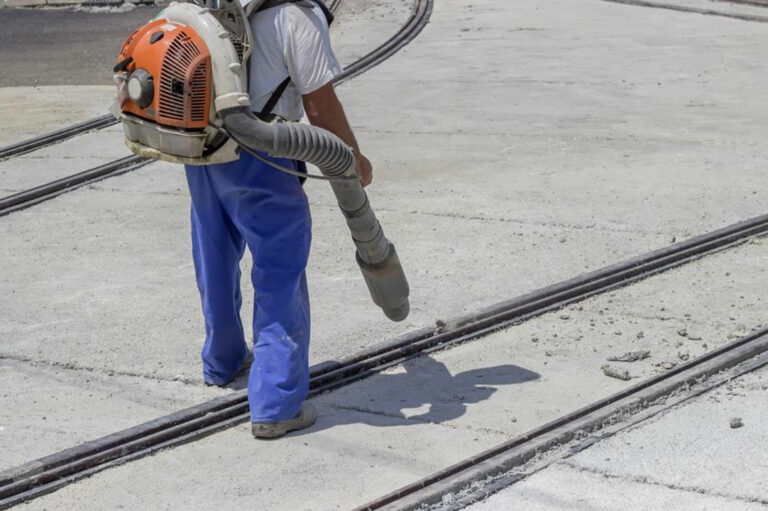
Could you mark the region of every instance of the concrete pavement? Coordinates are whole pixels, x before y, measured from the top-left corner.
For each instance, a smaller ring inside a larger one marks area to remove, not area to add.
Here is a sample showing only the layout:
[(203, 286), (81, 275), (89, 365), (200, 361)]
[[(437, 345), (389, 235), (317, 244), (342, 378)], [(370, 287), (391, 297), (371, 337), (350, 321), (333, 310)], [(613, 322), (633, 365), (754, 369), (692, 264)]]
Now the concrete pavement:
[(114, 432), (221, 395), (217, 390), (201, 386), (190, 387), (182, 381), (163, 381), (110, 371), (103, 368), (84, 367), (70, 364), (52, 365), (28, 360), (0, 357), (0, 452), (0, 471)]
[(24, 140), (105, 114), (104, 105), (108, 105), (114, 96), (114, 86), (67, 86), (58, 85), (45, 87), (0, 87), (0, 110), (3, 114), (3, 122), (0, 126), (0, 146), (5, 146)]
[(63, 8), (45, 9), (17, 9), (7, 8), (0, 11), (0, 68), (3, 72), (0, 76), (0, 87), (61, 86), (79, 85), (83, 86), (112, 85), (112, 68), (116, 62), (118, 53), (128, 35), (160, 11), (160, 7), (137, 7), (132, 12), (118, 13), (85, 13)]
[[(90, 219), (74, 218), (64, 209), (52, 215), (29, 210), (30, 217), (16, 225), (21, 229), (0, 243), (5, 278), (1, 279), (0, 374), (4, 389), (21, 389), (2, 393), (0, 411), (0, 470), (212, 398), (227, 391), (202, 386), (198, 355), (185, 362), (177, 357), (167, 332), (137, 342), (136, 331), (150, 325), (141, 323), (164, 308), (169, 315), (162, 322), (175, 330), (191, 329), (194, 333), (188, 340), (199, 338), (198, 299), (194, 292), (194, 278), (188, 251), (187, 200), (183, 174), (177, 166), (159, 166), (134, 181), (144, 193), (98, 192), (106, 183), (90, 187), (85, 211), (79, 199), (72, 204), (78, 215), (85, 213)], [(8, 114), (23, 110), (2, 133), (8, 143), (105, 113), (115, 94), (112, 86), (79, 87), (55, 86), (0, 89), (0, 104)], [(0, 192), (11, 193), (75, 173), (129, 154), (123, 144), (120, 126), (86, 134), (0, 163)], [(347, 63), (372, 50), (399, 29), (410, 13), (407, 1), (380, 2), (361, 13), (362, 3), (350, 0), (339, 8), (333, 34), (340, 60)], [(146, 231), (127, 243), (124, 233), (132, 222), (128, 209), (145, 210), (147, 199), (154, 203), (151, 224), (165, 216), (179, 223), (170, 230), (172, 241), (168, 244), (162, 231)], [(168, 279), (175, 272), (180, 272), (182, 294), (171, 297), (165, 293), (159, 302), (149, 301), (138, 309), (126, 310), (123, 303), (154, 295), (150, 288), (128, 290), (140, 280), (146, 284), (168, 288)], [(141, 271), (155, 267), (154, 276), (137, 276), (124, 259), (114, 257), (120, 251), (131, 260), (144, 254), (152, 259)], [(56, 256), (50, 251), (64, 239), (52, 235), (59, 227), (67, 230), (63, 237), (75, 242)], [(170, 350), (167, 355), (156, 360), (141, 354), (152, 344), (154, 349)], [(110, 333), (89, 326), (75, 334), (73, 323), (112, 325)], [(160, 203), (168, 195), (179, 208), (164, 214)], [(156, 189), (157, 174), (175, 184), (171, 189)], [(179, 318), (175, 309), (181, 302), (193, 315)], [(135, 370), (120, 366), (118, 359), (135, 359)], [(99, 219), (109, 216), (119, 223), (106, 227)], [(16, 280), (7, 277), (25, 268), (30, 271)], [(30, 337), (16, 335), (14, 325), (29, 331)], [(59, 214), (67, 226), (53, 227)], [(36, 296), (47, 301), (45, 305), (30, 302)], [(65, 340), (60, 334), (67, 331), (76, 335)], [(336, 34), (336, 27), (344, 27), (346, 35)], [(190, 372), (176, 370), (191, 363)], [(200, 345), (193, 340), (191, 355)], [(70, 350), (74, 357), (60, 355)]]
[[(739, 378), (724, 386), (672, 408), (663, 413), (604, 440), (576, 455), (555, 463), (480, 503), (466, 509), (473, 511), (491, 511), (522, 508), (533, 511), (572, 509), (591, 510), (620, 508), (630, 510), (658, 509), (735, 510), (763, 510), (768, 508), (768, 488), (765, 484), (768, 462), (763, 447), (768, 440), (768, 432), (765, 427), (768, 407), (768, 370), (763, 369)], [(733, 429), (730, 424), (734, 418), (740, 418), (744, 426)]]
[[(759, 54), (765, 33), (761, 24), (587, 1), (544, 11), (529, 3), (489, 4), (482, 8), (441, 2), (425, 32), (399, 55), (339, 89), (364, 147), (379, 169), (370, 196), (389, 236), (397, 243), (413, 287), (413, 314), (405, 324), (389, 324), (370, 303), (345, 239), (343, 222), (325, 183), (309, 184), (316, 234), (309, 276), (315, 304), (312, 360), (325, 360), (380, 340), (625, 258), (763, 212), (764, 112), (754, 65), (742, 55), (746, 48)], [(163, 377), (198, 377), (196, 363), (201, 327), (189, 256), (184, 178), (174, 166), (158, 164), (132, 174), (104, 182), (5, 218), (1, 225), (8, 265), (2, 279), (18, 296), (6, 305), (10, 320), (4, 323), (7, 353), (28, 356), (39, 348), (39, 333), (20, 320), (32, 311), (49, 310), (42, 323), (67, 319), (68, 327), (59, 330), (60, 348), (46, 354), (52, 360), (72, 360), (126, 371), (147, 372), (147, 365), (116, 341), (101, 354), (75, 344), (92, 330), (109, 340), (126, 335), (149, 350), (146, 359), (165, 361)], [(66, 296), (92, 292), (92, 315), (81, 316), (79, 303), (39, 291), (56, 287)], [(494, 19), (512, 18), (519, 30), (495, 27)], [(47, 266), (27, 264), (31, 246)], [(472, 63), (458, 62), (451, 55), (480, 55)], [(629, 13), (638, 25), (617, 28)], [(703, 35), (681, 37), (685, 26)], [(497, 55), (507, 55), (505, 66), (493, 64)], [(727, 68), (708, 69), (717, 61), (727, 62)], [(596, 66), (595, 52), (608, 62)], [(735, 80), (738, 71), (751, 79)], [(415, 80), (410, 69), (423, 70)]]
[(733, 2), (726, 0), (603, 0), (603, 1), (627, 5), (633, 5), (641, 7), (671, 10), (709, 16), (719, 16), (750, 21), (763, 22), (768, 21), (765, 9), (768, 5), (764, 0), (737, 0)]
[[(477, 5), (445, 0), (437, 3), (430, 25), (414, 42), (384, 64), (339, 89), (363, 148), (378, 169), (370, 195), (387, 233), (396, 243), (413, 288), (413, 315), (404, 324), (390, 325), (371, 304), (354, 263), (341, 218), (325, 184), (307, 186), (313, 207), (315, 239), (310, 270), (314, 321), (313, 363), (340, 356), (393, 335), (468, 311), (723, 225), (764, 213), (766, 97), (762, 92), (765, 70), (757, 64), (768, 44), (765, 24), (587, 0), (488, 2)], [(764, 240), (627, 289), (524, 324), (477, 343), (420, 360), (319, 400), (325, 413), (314, 433), (272, 443), (253, 442), (244, 427), (104, 473), (39, 501), (33, 507), (177, 506), (216, 499), (234, 505), (257, 502), (269, 507), (334, 509), (365, 501), (629, 384), (601, 374), (606, 356), (636, 349), (650, 349), (652, 358), (626, 365), (634, 378), (649, 375), (686, 356), (695, 356), (764, 322)], [(2, 357), (62, 365), (198, 387), (201, 325), (189, 254), (184, 180), (176, 167), (158, 164), (0, 219), (1, 286), (12, 291), (0, 297)], [(55, 413), (66, 419), (90, 413), (61, 404)], [(25, 445), (17, 432), (3, 445)], [(495, 383), (469, 385), (479, 375)], [(431, 376), (451, 385), (430, 387)], [(250, 305), (245, 303), (244, 322), (248, 325)], [(47, 379), (35, 385), (45, 393)]]
[(118, 125), (81, 135), (47, 147), (0, 162), (0, 191), (5, 195), (25, 190), (105, 164), (132, 154), (122, 143), (122, 127)]
[[(0, 127), (0, 145), (10, 144), (107, 113), (114, 100), (115, 90), (113, 85), (97, 85), (76, 87), (65, 85), (0, 88), (0, 110), (8, 113), (11, 122)], [(82, 135), (0, 163), (0, 193), (13, 193), (77, 173), (131, 154), (123, 143), (122, 127), (116, 126)], [(403, 0), (371, 3), (358, 0), (347, 0), (338, 6), (333, 33), (337, 46), (337, 56), (343, 64), (352, 63), (375, 48), (400, 29), (410, 15), (410, 3)], [(143, 17), (131, 16), (110, 25), (112, 32), (92, 34), (91, 46), (99, 46), (100, 52), (109, 50), (115, 43), (157, 13), (157, 8), (143, 8), (139, 11)], [(72, 21), (95, 20), (100, 16), (64, 11), (55, 18), (56, 27), (68, 27), (56, 34), (57, 47), (70, 47)], [(17, 67), (26, 61), (12, 44), (0, 57), (12, 60)], [(98, 53), (97, 64), (110, 69), (120, 46), (108, 56)], [(66, 65), (52, 65), (50, 81), (62, 81)], [(40, 52), (23, 39), (14, 44), (25, 46), (26, 51)], [(56, 15), (44, 11), (43, 18)]]
[[(406, 362), (370, 378), (316, 398), (322, 416), (314, 427), (276, 442), (254, 442), (247, 424), (98, 474), (31, 503), (30, 509), (113, 508), (117, 507), (179, 509), (204, 501), (227, 507), (251, 505), (272, 509), (350, 509), (494, 446), (686, 360), (712, 350), (762, 324), (768, 302), (764, 295), (768, 240), (763, 238), (611, 293), (595, 297), (475, 341)], [(649, 357), (635, 362), (607, 362), (609, 358), (640, 349), (649, 351)], [(600, 368), (607, 363), (629, 371), (632, 380), (624, 381), (606, 376)]]

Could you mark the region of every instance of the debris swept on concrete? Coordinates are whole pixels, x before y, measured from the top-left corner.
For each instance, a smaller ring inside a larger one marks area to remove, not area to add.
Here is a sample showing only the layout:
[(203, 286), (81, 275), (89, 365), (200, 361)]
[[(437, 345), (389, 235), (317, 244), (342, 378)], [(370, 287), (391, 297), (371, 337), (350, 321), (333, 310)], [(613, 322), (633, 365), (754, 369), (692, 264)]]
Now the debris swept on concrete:
[(645, 359), (650, 357), (650, 351), (646, 350), (638, 350), (636, 351), (630, 351), (618, 356), (609, 356), (607, 359), (608, 361), (633, 362)]
[(600, 367), (605, 375), (614, 378), (622, 380), (627, 381), (631, 379), (631, 377), (628, 370), (624, 369), (620, 369), (607, 364)]

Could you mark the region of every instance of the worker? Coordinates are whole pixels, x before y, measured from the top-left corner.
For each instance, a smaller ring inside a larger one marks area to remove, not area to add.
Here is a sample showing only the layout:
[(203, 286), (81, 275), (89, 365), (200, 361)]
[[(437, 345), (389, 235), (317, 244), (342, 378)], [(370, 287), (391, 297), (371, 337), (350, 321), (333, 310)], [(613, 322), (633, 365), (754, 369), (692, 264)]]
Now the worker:
[[(318, 413), (307, 400), (309, 385), (310, 310), (305, 270), (310, 250), (311, 222), (308, 202), (301, 179), (274, 169), (242, 150), (237, 161), (217, 165), (185, 166), (191, 198), (191, 225), (193, 258), (202, 304), (206, 335), (201, 355), (205, 383), (224, 387), (249, 366), (248, 395), (253, 435), (257, 438), (274, 438), (313, 425)], [(313, 0), (269, 0), (249, 17), (254, 39), (250, 60), (249, 93), (253, 110), (267, 121), (275, 116), (298, 122), (305, 112), (310, 123), (336, 134), (354, 150), (358, 175), (364, 187), (372, 181), (372, 165), (361, 152), (331, 82), (342, 70), (330, 44), (328, 8)], [(247, 246), (253, 258), (251, 278), (255, 293), (253, 316), (253, 352), (248, 350), (240, 317), (241, 297), (239, 264)], [(305, 163), (273, 158), (275, 163), (305, 172)]]

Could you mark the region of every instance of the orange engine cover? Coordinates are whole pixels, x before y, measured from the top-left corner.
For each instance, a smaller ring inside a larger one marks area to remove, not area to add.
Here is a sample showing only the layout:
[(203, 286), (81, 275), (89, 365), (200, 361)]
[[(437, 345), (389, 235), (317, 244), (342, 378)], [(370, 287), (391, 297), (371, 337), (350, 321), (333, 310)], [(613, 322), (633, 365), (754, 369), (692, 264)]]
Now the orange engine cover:
[(143, 108), (129, 97), (122, 106), (123, 111), (164, 125), (187, 129), (203, 129), (208, 125), (209, 111), (211, 103), (211, 61), (210, 54), (201, 37), (189, 27), (159, 19), (146, 24), (129, 36), (122, 48), (119, 58), (120, 63), (131, 56), (132, 60), (125, 69), (129, 74), (139, 69), (147, 71), (153, 79), (154, 95), (150, 104)]

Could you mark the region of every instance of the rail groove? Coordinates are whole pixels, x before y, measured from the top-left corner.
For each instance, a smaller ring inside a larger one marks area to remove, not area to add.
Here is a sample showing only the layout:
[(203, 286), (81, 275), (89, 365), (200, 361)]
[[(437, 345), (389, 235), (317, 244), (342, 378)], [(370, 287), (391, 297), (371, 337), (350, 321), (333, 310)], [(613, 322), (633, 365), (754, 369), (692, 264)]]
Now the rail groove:
[(41, 148), (62, 142), (68, 139), (81, 134), (115, 125), (118, 121), (110, 114), (106, 114), (46, 134), (0, 148), (0, 161), (16, 156), (22, 155)]
[[(768, 214), (735, 224), (524, 295), (448, 322), (450, 326), (424, 328), (344, 358), (315, 365), (311, 369), (310, 396), (353, 383), (407, 359), (481, 337), (500, 329), (597, 294), (615, 289), (743, 242), (755, 236), (768, 234)], [(112, 466), (143, 457), (159, 450), (195, 440), (249, 420), (247, 391), (238, 391), (231, 394), (57, 453), (0, 473), (0, 510), (52, 491), (78, 479)]]
[(152, 161), (138, 156), (128, 156), (118, 160), (71, 175), (0, 199), (0, 216), (8, 214), (56, 197), (62, 194), (101, 180), (123, 174), (141, 168)]
[[(450, 326), (425, 328), (342, 359), (313, 366), (311, 373), (311, 396), (352, 383), (409, 358), (481, 337), (500, 329), (597, 294), (618, 288), (743, 242), (755, 236), (768, 234), (768, 215), (764, 215), (550, 286), (448, 322)], [(0, 473), (0, 510), (47, 493), (106, 468), (140, 458), (162, 449), (190, 442), (248, 420), (247, 394), (240, 391), (54, 454)], [(680, 385), (768, 350), (768, 331), (761, 331), (575, 412), (476, 457), (367, 505), (361, 509), (377, 509), (389, 506), (405, 497), (424, 503), (438, 494), (428, 490), (426, 496), (420, 493), (438, 483), (446, 483), (439, 491), (456, 487), (456, 481), (447, 483), (451, 477), (481, 466), (494, 471), (501, 466), (493, 459), (498, 456), (510, 456), (518, 462), (537, 449), (559, 443), (573, 435), (570, 426), (587, 427), (585, 421), (595, 421), (613, 405), (617, 406), (640, 395), (652, 396), (663, 382)], [(357, 69), (352, 65), (336, 79), (339, 83), (360, 73), (390, 56), (416, 35), (428, 22), (433, 0), (419, 0), (408, 23), (395, 37), (402, 36), (401, 42), (390, 41), (359, 61), (363, 62), (371, 55), (380, 55)], [(32, 205), (20, 200), (13, 210)], [(0, 200), (0, 215), (9, 212), (1, 206), (7, 198)], [(66, 184), (60, 184), (62, 193), (69, 189)], [(42, 195), (34, 203), (50, 198)], [(127, 162), (144, 165), (149, 161)], [(86, 178), (78, 186), (91, 182)]]
[[(693, 6), (655, 0), (603, 0), (603, 1), (612, 3), (662, 9), (704, 15), (716, 16), (752, 22), (768, 23), (768, 16), (757, 15), (723, 11), (711, 8)], [(733, 3), (764, 7), (768, 6), (768, 4), (739, 0), (729, 1), (727, 3)]]
[[(621, 415), (634, 413), (678, 390), (699, 382), (719, 372), (749, 361), (740, 374), (768, 365), (768, 327), (703, 355), (689, 362), (577, 410), (486, 451), (440, 471), (428, 477), (399, 489), (356, 509), (355, 511), (404, 511), (425, 510), (433, 506), (442, 509), (459, 510), (498, 491), (522, 478), (521, 474), (509, 474), (512, 470), (520, 467), (539, 454), (599, 429)], [(451, 504), (441, 505), (446, 494), (462, 492), (478, 481), (485, 482), (480, 488), (471, 490)]]
[[(0, 510), (51, 492), (72, 482), (113, 465), (136, 459), (161, 449), (193, 440), (246, 421), (248, 406), (246, 393), (239, 392), (229, 395), (66, 450), (0, 473)], [(132, 170), (152, 161), (136, 156), (129, 157), (7, 197), (0, 200), (0, 215), (19, 210), (93, 181)], [(383, 44), (345, 69), (334, 81), (338, 84), (362, 73), (390, 57), (419, 34), (427, 24), (433, 8), (433, 0), (415, 0), (412, 14), (401, 29)], [(311, 396), (324, 391), (338, 383), (339, 376), (337, 371), (345, 367), (345, 362), (313, 367), (311, 374)], [(349, 360), (347, 364), (359, 362), (365, 356), (361, 354)], [(331, 7), (335, 9), (340, 2), (336, 0)]]

